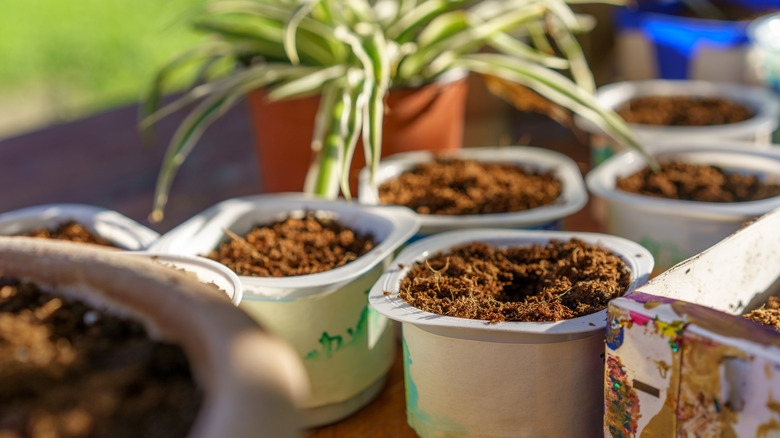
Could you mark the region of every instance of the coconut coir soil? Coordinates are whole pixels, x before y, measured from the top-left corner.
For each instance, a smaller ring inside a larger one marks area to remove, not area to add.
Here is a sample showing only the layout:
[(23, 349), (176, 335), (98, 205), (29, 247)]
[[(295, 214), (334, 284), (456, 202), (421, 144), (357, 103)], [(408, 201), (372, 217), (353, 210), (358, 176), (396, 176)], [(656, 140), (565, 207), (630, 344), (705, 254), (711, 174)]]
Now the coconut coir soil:
[(117, 247), (107, 240), (91, 232), (89, 229), (75, 221), (69, 220), (51, 229), (42, 228), (32, 230), (26, 233), (26, 236), (51, 239), (64, 240), (75, 242), (88, 243), (105, 246)]
[(631, 99), (628, 103), (617, 109), (617, 113), (629, 123), (649, 125), (668, 126), (699, 126), (720, 125), (740, 122), (749, 119), (754, 115), (743, 105), (718, 98), (701, 98), (686, 96), (646, 96)]
[(543, 322), (564, 320), (593, 313), (605, 308), (609, 300), (624, 294), (630, 284), (631, 274), (625, 263), (609, 251), (576, 239), (566, 241), (552, 241), (548, 244), (518, 247), (498, 248), (485, 243), (475, 242), (459, 246), (446, 253), (441, 253), (413, 266), (401, 283), (400, 296), (413, 306), (436, 314), (494, 322), (507, 321)]
[(654, 172), (647, 168), (641, 171), (624, 178), (618, 178), (615, 186), (619, 189), (628, 192), (657, 197), (704, 202), (739, 202), (760, 200), (780, 195), (780, 185), (763, 183), (756, 175), (749, 175), (727, 172), (717, 166), (701, 165), (679, 162), (666, 162), (661, 164), (661, 171)]
[(0, 280), (0, 437), (5, 438), (170, 438), (186, 436), (197, 414), (203, 396), (193, 381), (186, 356), (178, 346), (150, 340), (140, 323), (107, 314), (76, 301), (42, 291), (34, 285), (5, 278)]
[(313, 213), (308, 213), (302, 218), (290, 218), (267, 225), (254, 227), (246, 236), (235, 236), (209, 253), (208, 257), (226, 265), (239, 275), (270, 277), (285, 277), (318, 273), (342, 266), (358, 258), (372, 249), (375, 245), (372, 236), (359, 234), (334, 220), (316, 217)]
[(773, 327), (776, 329), (780, 330), (780, 297), (770, 297), (767, 302), (759, 308), (743, 316), (744, 317), (767, 326)]
[(562, 182), (550, 172), (536, 172), (524, 169), (520, 166), (506, 163), (489, 163), (467, 160), (439, 158), (433, 161), (419, 164), (414, 168), (379, 186), (380, 203), (406, 206), (422, 214), (455, 215), (486, 214), (520, 211), (552, 204), (558, 199), (562, 192)]

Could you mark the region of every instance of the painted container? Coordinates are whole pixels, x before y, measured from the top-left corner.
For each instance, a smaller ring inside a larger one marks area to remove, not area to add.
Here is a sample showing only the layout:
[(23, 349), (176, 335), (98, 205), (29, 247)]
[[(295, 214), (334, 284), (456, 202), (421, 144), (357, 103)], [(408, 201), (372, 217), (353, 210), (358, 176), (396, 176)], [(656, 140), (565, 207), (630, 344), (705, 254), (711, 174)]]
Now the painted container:
[(224, 265), (208, 258), (199, 256), (171, 254), (160, 254), (147, 251), (135, 251), (128, 254), (146, 257), (154, 261), (177, 270), (181, 270), (193, 276), (202, 283), (208, 284), (212, 285), (227, 296), (235, 306), (239, 306), (243, 295), (243, 292), (240, 280), (236, 273)]
[(159, 237), (158, 233), (115, 211), (91, 205), (62, 203), (32, 206), (0, 214), (0, 235), (12, 235), (23, 234), (34, 229), (43, 228), (51, 229), (69, 220), (74, 220), (87, 228), (93, 233), (126, 250), (143, 250), (147, 248)]
[(477, 229), (442, 233), (419, 240), (402, 251), (372, 289), (369, 300), (377, 311), (402, 324), (407, 420), (420, 437), (562, 437), (599, 436), (602, 426), (602, 405), (601, 401), (606, 310), (589, 315), (559, 322), (501, 322), (497, 323), (438, 315), (411, 306), (398, 295), (400, 283), (414, 263), (467, 242), (480, 241), (501, 247), (545, 244), (553, 239), (564, 240), (575, 238), (606, 248), (622, 258), (633, 274), (630, 291), (648, 280), (653, 263), (651, 254), (639, 245), (621, 238), (602, 234), (527, 230)]
[(636, 293), (612, 301), (608, 307), (607, 349), (606, 355), (604, 436), (615, 438), (647, 436), (777, 436), (780, 431), (780, 414), (776, 408), (780, 391), (780, 332), (743, 318), (742, 314), (759, 307), (767, 298), (780, 292), (780, 208), (762, 217), (705, 251), (672, 268), (638, 289)]
[[(618, 177), (626, 177), (646, 167), (646, 160), (637, 151), (625, 151), (612, 157), (588, 173), (586, 177), (587, 186), (594, 198), (594, 216), (603, 223), (606, 232), (638, 242), (650, 250), (656, 261), (656, 272), (660, 272), (708, 248), (742, 227), (745, 223), (780, 206), (780, 196), (757, 201), (732, 203), (717, 203), (676, 200), (630, 193), (615, 189)], [(727, 142), (713, 142), (709, 146), (691, 147), (680, 143), (654, 146), (654, 156), (659, 159), (672, 158), (695, 164), (716, 165), (730, 172), (740, 172), (760, 175), (763, 182), (780, 184), (780, 149), (758, 150), (735, 149)]]
[[(634, 98), (650, 96), (687, 96), (701, 98), (719, 98), (743, 105), (754, 114), (751, 118), (741, 122), (720, 125), (704, 126), (659, 126), (635, 124), (629, 124), (631, 130), (648, 151), (652, 152), (655, 144), (671, 142), (682, 144), (689, 142), (701, 142), (708, 139), (742, 141), (745, 147), (764, 149), (769, 147), (772, 141), (772, 136), (780, 123), (780, 97), (760, 86), (756, 86), (705, 81), (681, 80), (646, 80), (617, 82), (600, 87), (596, 93), (597, 101), (605, 107), (615, 110), (627, 103)], [(591, 163), (594, 167), (622, 148), (614, 143), (602, 130), (589, 121), (579, 116), (575, 116), (575, 124), (589, 134), (591, 151)]]
[(709, 80), (738, 83), (756, 83), (756, 76), (748, 63), (750, 46), (748, 29), (751, 22), (749, 19), (735, 20), (724, 12), (722, 16), (714, 15), (706, 9), (701, 10), (698, 17), (686, 12), (685, 4), (703, 8), (713, 3), (717, 6), (733, 4), (755, 12), (755, 17), (764, 12), (780, 9), (780, 0), (731, 0), (719, 2), (698, 2), (678, 0), (636, 2), (629, 6), (617, 9), (612, 19), (616, 35), (615, 46), (617, 75), (628, 80), (639, 80), (655, 78)]
[(270, 331), (291, 344), (303, 359), (312, 387), (311, 396), (303, 407), (308, 427), (335, 422), (354, 413), (374, 398), (382, 389), (395, 352), (394, 333), (391, 322), (368, 307), (368, 291), (384, 270), (394, 251), (416, 233), (419, 226), (416, 216), (406, 207), (368, 207), (342, 201), (329, 201), (298, 194), (274, 194), (231, 199), (218, 203), (163, 235), (151, 249), (153, 252), (195, 255), (207, 254), (228, 238), (222, 230), (226, 229), (243, 236), (256, 226), (311, 212), (321, 217), (332, 218), (358, 232), (371, 234), (378, 243), (371, 251), (354, 261), (333, 270), (314, 274), (280, 278), (239, 276), (244, 291), (240, 307)]
[(564, 218), (579, 211), (587, 203), (588, 197), (580, 170), (575, 161), (563, 154), (542, 148), (530, 147), (475, 147), (438, 155), (425, 151), (396, 154), (382, 160), (375, 176), (376, 185), (372, 187), (369, 170), (364, 168), (360, 173), (359, 200), (362, 204), (374, 205), (379, 204), (379, 199), (377, 187), (411, 169), (419, 163), (433, 161), (437, 155), (486, 162), (515, 163), (528, 170), (552, 172), (563, 184), (563, 192), (555, 203), (547, 206), (516, 212), (476, 215), (447, 215), (419, 214), (420, 228), (417, 238), (445, 231), (476, 228), (560, 229)]

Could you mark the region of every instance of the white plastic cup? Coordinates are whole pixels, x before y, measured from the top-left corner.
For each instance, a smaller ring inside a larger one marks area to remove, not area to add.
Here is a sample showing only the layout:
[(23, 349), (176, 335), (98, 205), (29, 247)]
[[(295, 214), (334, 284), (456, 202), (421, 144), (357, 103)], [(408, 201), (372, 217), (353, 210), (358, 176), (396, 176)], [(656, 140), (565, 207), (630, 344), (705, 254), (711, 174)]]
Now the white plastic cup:
[[(732, 140), (744, 142), (744, 146), (765, 149), (770, 146), (773, 133), (780, 123), (780, 97), (762, 87), (729, 83), (687, 80), (647, 80), (618, 82), (600, 87), (596, 93), (596, 99), (603, 106), (615, 110), (627, 103), (634, 98), (652, 96), (685, 96), (701, 98), (719, 98), (742, 105), (755, 114), (750, 119), (740, 122), (720, 125), (704, 126), (659, 126), (636, 124), (628, 124), (641, 144), (652, 154), (655, 144), (669, 143), (685, 144), (692, 141), (700, 144), (704, 140)], [(621, 149), (604, 131), (591, 122), (579, 116), (575, 116), (575, 124), (590, 135), (591, 165), (596, 166)]]
[[(588, 197), (580, 170), (575, 161), (563, 154), (542, 148), (530, 147), (506, 146), (508, 147), (484, 147), (466, 148), (448, 153), (446, 156), (461, 159), (488, 162), (517, 164), (529, 170), (552, 172), (563, 184), (563, 192), (553, 204), (523, 211), (476, 215), (452, 215), (418, 214), (421, 226), (417, 238), (441, 232), (460, 229), (483, 228), (552, 229), (560, 229), (562, 220), (580, 210), (587, 203)], [(435, 155), (427, 150), (393, 155), (382, 160), (375, 176), (376, 186), (371, 186), (369, 169), (365, 168), (361, 171), (359, 183), (359, 200), (361, 204), (379, 205), (378, 187), (385, 182), (398, 177), (418, 164), (435, 160)]]
[(415, 234), (419, 226), (416, 216), (406, 207), (369, 207), (343, 201), (328, 201), (301, 194), (274, 194), (253, 196), (226, 200), (211, 207), (163, 235), (151, 249), (155, 252), (196, 255), (207, 254), (228, 238), (222, 230), (227, 229), (239, 235), (247, 234), (254, 226), (270, 223), (307, 212), (334, 219), (357, 232), (371, 234), (378, 244), (371, 251), (346, 265), (320, 273), (280, 278), (239, 276), (244, 291), (240, 307), (273, 333), (290, 343), (303, 359), (313, 391), (303, 408), (307, 426), (311, 427), (335, 422), (352, 414), (373, 399), (382, 388), (394, 356), (395, 340), (390, 322), (368, 307), (368, 291), (382, 272), (395, 250)]
[(602, 234), (552, 231), (487, 229), (475, 229), (442, 233), (419, 240), (403, 250), (371, 290), (369, 298), (371, 304), (379, 313), (402, 323), (407, 419), (418, 435), (424, 438), (445, 436), (524, 437), (598, 436), (602, 427), (603, 362), (606, 309), (590, 315), (558, 322), (490, 322), (433, 314), (411, 306), (398, 295), (400, 284), (414, 263), (462, 244), (475, 241), (485, 242), (499, 247), (524, 246), (574, 238), (609, 249), (624, 261), (633, 274), (629, 292), (647, 280), (653, 265), (652, 255), (639, 245), (621, 238)]
[(0, 235), (15, 235), (24, 234), (32, 230), (40, 228), (52, 229), (69, 220), (74, 220), (87, 228), (92, 232), (119, 247), (128, 250), (143, 250), (147, 248), (159, 237), (158, 233), (115, 211), (91, 205), (63, 203), (65, 204), (50, 204), (28, 207), (0, 214)]
[[(780, 207), (780, 197), (748, 202), (724, 203), (702, 202), (668, 199), (626, 192), (616, 189), (617, 179), (636, 173), (647, 166), (645, 159), (637, 151), (625, 151), (608, 159), (589, 173), (586, 178), (588, 188), (602, 210), (595, 212), (599, 219), (603, 221), (607, 232), (638, 242), (650, 250), (655, 259), (657, 272), (665, 270), (713, 245), (740, 228), (747, 221)], [(694, 164), (716, 165), (728, 171), (758, 174), (764, 182), (780, 184), (780, 149), (754, 150), (732, 148), (728, 142), (712, 142), (710, 147), (689, 147), (680, 142), (676, 144), (654, 145), (654, 156), (659, 159), (673, 158)]]

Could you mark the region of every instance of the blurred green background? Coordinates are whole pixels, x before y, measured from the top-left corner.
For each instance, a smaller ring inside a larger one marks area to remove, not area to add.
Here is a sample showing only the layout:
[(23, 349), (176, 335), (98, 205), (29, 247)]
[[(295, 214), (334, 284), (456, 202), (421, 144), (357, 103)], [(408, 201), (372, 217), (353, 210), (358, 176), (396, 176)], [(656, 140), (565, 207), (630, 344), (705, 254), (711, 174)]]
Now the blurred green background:
[(208, 0), (0, 0), (0, 138), (10, 137), (45, 126), (83, 117), (112, 108), (133, 104), (139, 101), (154, 73), (169, 57), (198, 41), (200, 37), (188, 29), (185, 18)]

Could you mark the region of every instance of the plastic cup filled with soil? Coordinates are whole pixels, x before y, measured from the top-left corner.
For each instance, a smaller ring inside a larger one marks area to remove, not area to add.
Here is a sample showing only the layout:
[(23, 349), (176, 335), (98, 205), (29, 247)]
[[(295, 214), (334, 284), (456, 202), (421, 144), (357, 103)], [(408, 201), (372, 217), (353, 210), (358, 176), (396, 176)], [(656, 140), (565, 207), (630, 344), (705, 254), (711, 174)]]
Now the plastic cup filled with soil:
[(62, 240), (108, 246), (126, 250), (145, 250), (159, 237), (158, 233), (115, 211), (96, 206), (80, 204), (47, 204), (24, 208), (0, 214), (0, 235), (10, 235), (27, 236)]
[(360, 177), (359, 199), (361, 203), (375, 205), (402, 205), (414, 210), (420, 217), (421, 225), (417, 238), (448, 230), (475, 228), (561, 229), (565, 218), (581, 209), (587, 201), (587, 195), (580, 171), (575, 162), (564, 154), (535, 147), (512, 147), (467, 148), (446, 154), (434, 154), (427, 152), (417, 152), (393, 155), (381, 162), (375, 178), (376, 185), (372, 185), (369, 172), (365, 168)]
[[(477, 436), (596, 436), (600, 432), (602, 416), (604, 335), (607, 303), (613, 298), (629, 293), (647, 280), (654, 264), (650, 252), (634, 242), (606, 234), (527, 230), (476, 229), (447, 232), (421, 239), (405, 248), (371, 290), (369, 300), (377, 311), (402, 324), (408, 421), (420, 437), (430, 437), (456, 433)], [(454, 386), (452, 376), (463, 376)]]
[(294, 346), (304, 363), (312, 386), (311, 396), (302, 405), (308, 427), (328, 424), (353, 414), (376, 396), (382, 388), (394, 356), (395, 340), (391, 322), (368, 307), (367, 292), (384, 270), (395, 250), (415, 234), (419, 227), (416, 215), (408, 208), (396, 206), (370, 207), (344, 201), (328, 201), (301, 194), (278, 194), (246, 197), (224, 201), (193, 217), (160, 238), (151, 249), (155, 253), (207, 256), (237, 272), (243, 291), (240, 307), (264, 326)]
[(653, 253), (658, 273), (710, 247), (740, 228), (747, 222), (780, 206), (780, 154), (776, 151), (763, 151), (734, 148), (729, 142), (713, 142), (711, 147), (687, 147), (675, 144), (655, 145), (657, 151), (654, 155), (659, 165), (659, 169), (651, 169), (644, 157), (634, 152), (624, 152), (609, 159), (589, 173), (586, 178), (588, 187), (601, 208), (593, 212), (602, 222), (607, 232), (633, 240), (643, 245)]

